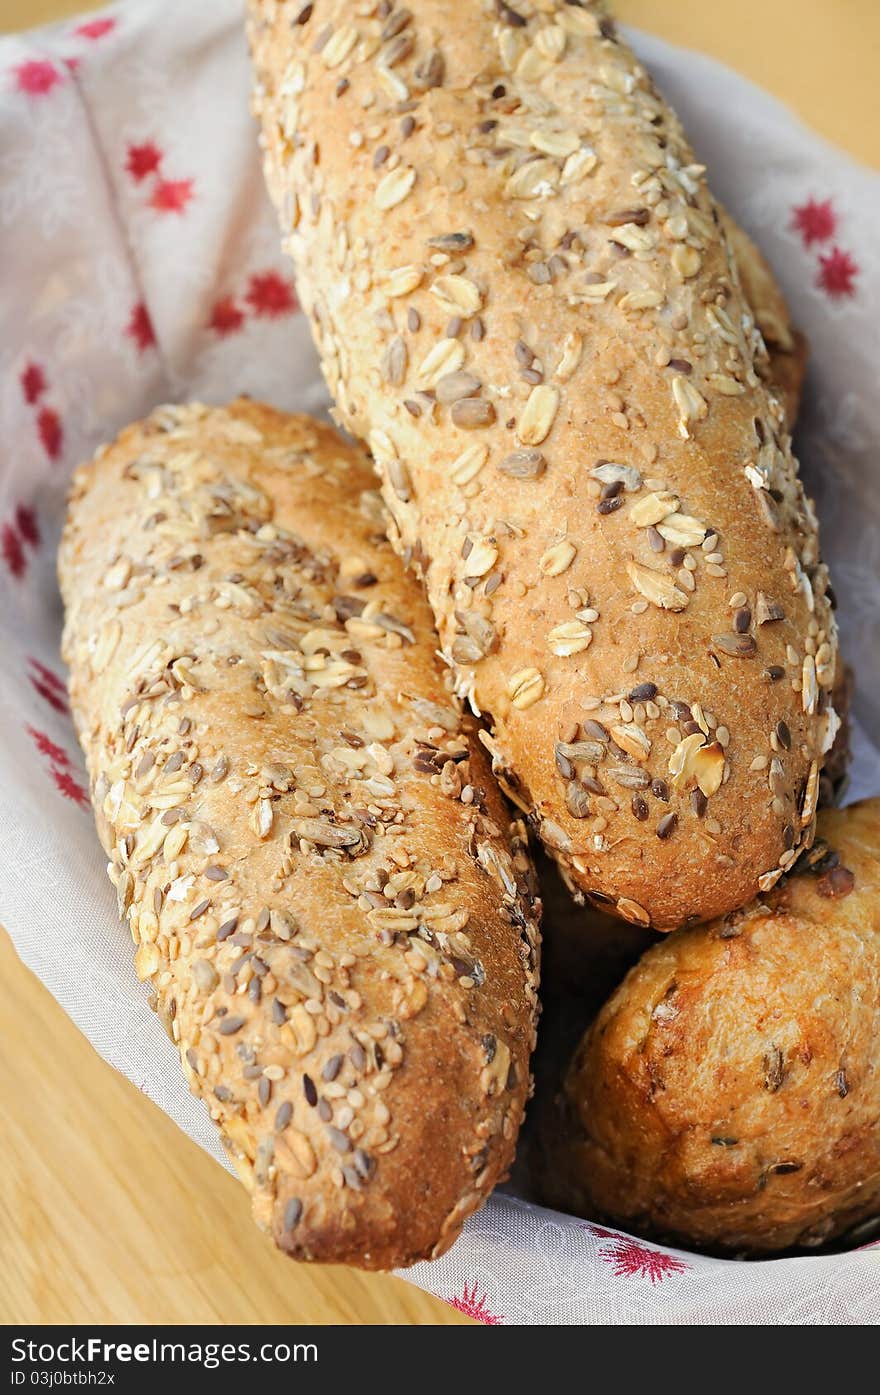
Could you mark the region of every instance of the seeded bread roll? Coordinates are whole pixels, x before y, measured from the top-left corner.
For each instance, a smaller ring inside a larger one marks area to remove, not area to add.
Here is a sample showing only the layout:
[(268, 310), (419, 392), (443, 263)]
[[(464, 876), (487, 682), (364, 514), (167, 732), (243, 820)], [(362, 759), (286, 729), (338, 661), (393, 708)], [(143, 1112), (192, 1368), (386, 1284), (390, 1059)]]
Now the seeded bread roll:
[(880, 799), (839, 811), (822, 811), (817, 842), (806, 858), (812, 865), (745, 910), (710, 924), (677, 932), (648, 951), (607, 1003), (576, 1053), (567, 1077), (555, 1134), (546, 1143), (543, 1172), (550, 1202), (577, 1213), (603, 1217), (644, 1234), (716, 1250), (764, 1252), (823, 1243), (880, 1213)]
[(250, 0), (250, 30), (268, 180), (341, 421), (370, 445), (394, 521), (392, 541), (423, 577), (459, 692), (491, 718), (493, 766), (552, 852), (575, 894), (602, 893), (625, 919), (663, 929), (730, 910), (773, 884), (812, 838), (819, 773), (835, 724), (828, 700), (837, 648), (813, 513), (798, 480), (781, 404), (755, 372), (760, 340), (704, 178), (674, 116), (598, 7), (532, 0), (519, 7), (482, 0), (450, 12), (445, 0), (411, 0), (407, 8)]
[(91, 776), (95, 815), (120, 905), (135, 938), (137, 976), (150, 984), (191, 1088), (206, 1104), (253, 1198), (254, 1217), (296, 1258), (391, 1269), (444, 1252), (510, 1164), (528, 1090), (536, 998), (536, 915), (521, 824), (512, 826), (472, 727), (454, 708), (427, 607), (384, 539), (381, 507), (367, 459), (325, 426), (240, 399), (228, 408), (166, 407), (124, 433), (75, 477), (60, 560), (72, 705)]

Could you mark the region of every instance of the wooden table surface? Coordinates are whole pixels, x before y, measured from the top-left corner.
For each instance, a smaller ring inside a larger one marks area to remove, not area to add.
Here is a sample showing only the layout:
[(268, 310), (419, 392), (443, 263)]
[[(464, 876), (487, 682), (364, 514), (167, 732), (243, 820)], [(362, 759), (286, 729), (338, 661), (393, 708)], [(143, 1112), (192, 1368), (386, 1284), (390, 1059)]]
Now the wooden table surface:
[[(0, 1144), (0, 1322), (456, 1323), (468, 1319), (396, 1278), (327, 1267), (295, 1265), (281, 1258), (250, 1222), (247, 1199), (237, 1183), (184, 1136), (157, 1108), (99, 1058), (38, 981), (18, 961), (6, 936), (0, 931), (0, 1072), (4, 1121)], [(808, 123), (869, 164), (880, 165), (880, 123), (876, 118), (876, 56), (880, 48), (880, 4), (875, 0), (739, 0), (735, 6), (684, 3), (680, 0), (619, 0), (613, 7), (621, 18), (682, 44), (708, 52), (743, 72), (791, 104)], [(0, 30), (19, 28), (74, 14), (87, 6), (70, 0), (0, 0)]]

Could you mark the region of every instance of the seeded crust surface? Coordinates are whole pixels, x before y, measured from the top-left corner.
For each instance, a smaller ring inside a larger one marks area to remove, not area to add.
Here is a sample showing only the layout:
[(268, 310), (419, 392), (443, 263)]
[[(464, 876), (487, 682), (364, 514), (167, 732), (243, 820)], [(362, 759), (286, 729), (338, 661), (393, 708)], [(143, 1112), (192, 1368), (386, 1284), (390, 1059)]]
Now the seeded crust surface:
[(249, 28), (268, 181), (340, 420), (370, 447), (394, 521), (391, 540), (423, 578), (459, 692), (490, 718), (493, 768), (557, 860), (573, 892), (610, 898), (619, 916), (663, 929), (726, 912), (771, 887), (812, 840), (820, 767), (837, 725), (829, 700), (837, 647), (813, 512), (796, 475), (782, 398), (766, 386), (767, 350), (745, 297), (715, 203), (677, 120), (599, 7), (535, 0), (516, 8), (483, 0), (451, 11), (442, 0), (413, 0), (405, 7), (251, 0)]
[(549, 1203), (575, 1213), (603, 1218), (648, 1235), (710, 1249), (755, 1253), (822, 1244), (880, 1213), (880, 1084), (877, 1073), (877, 1042), (880, 1037), (880, 799), (819, 814), (819, 838), (807, 857), (813, 864), (746, 909), (710, 924), (677, 932), (650, 948), (608, 1001), (574, 1057), (544, 1150), (540, 1175)]
[(797, 418), (808, 356), (808, 343), (803, 333), (793, 326), (785, 298), (764, 255), (745, 231), (724, 208), (719, 205), (722, 227), (727, 239), (732, 259), (736, 265), (743, 292), (768, 352), (768, 359), (765, 366), (760, 352), (756, 353), (756, 369), (783, 403), (785, 423), (789, 431), (793, 431)]
[(137, 976), (150, 985), (192, 1091), (205, 1102), (252, 1196), (255, 1218), (296, 1258), (391, 1269), (442, 1253), (510, 1165), (527, 1095), (536, 1006), (537, 913), (522, 824), (510, 821), (470, 718), (461, 718), (437, 653), (430, 611), (385, 539), (381, 504), (367, 457), (324, 426), (240, 399), (226, 409), (167, 406), (128, 430), (75, 475), (59, 561), (72, 706), (89, 767), (96, 818), (122, 914), (132, 930)]

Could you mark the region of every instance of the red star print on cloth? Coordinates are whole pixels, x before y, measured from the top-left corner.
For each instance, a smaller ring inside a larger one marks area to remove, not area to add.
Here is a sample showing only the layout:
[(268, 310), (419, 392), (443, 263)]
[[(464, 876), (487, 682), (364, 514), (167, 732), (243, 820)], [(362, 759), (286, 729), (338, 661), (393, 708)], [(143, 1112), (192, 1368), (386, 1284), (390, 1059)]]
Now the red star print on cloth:
[(41, 541), (41, 537), (35, 511), (30, 507), (23, 505), (18, 505), (15, 512), (15, 525), (21, 538), (25, 544), (33, 548), (38, 547)]
[(30, 508), (20, 504), (16, 509), (13, 520), (5, 522), (0, 530), (0, 556), (14, 579), (19, 580), (25, 575), (27, 568), (26, 548), (37, 548), (41, 539), (35, 512)]
[(50, 769), (53, 780), (60, 793), (80, 807), (85, 808), (88, 804), (88, 794), (86, 790), (74, 777), (68, 770), (60, 769), (53, 765)]
[(46, 665), (41, 660), (31, 657), (28, 662), (31, 666), (45, 683), (58, 693), (66, 696), (66, 687), (64, 682)]
[(162, 152), (154, 142), (146, 141), (140, 144), (129, 144), (125, 167), (130, 176), (137, 182), (158, 171), (163, 157)]
[(150, 198), (150, 206), (155, 210), (162, 213), (171, 212), (179, 214), (184, 213), (188, 204), (194, 196), (194, 181), (191, 177), (179, 180), (163, 179), (158, 181)]
[(27, 561), (22, 540), (17, 530), (12, 523), (5, 522), (0, 530), (0, 554), (11, 576), (16, 579), (20, 579), (24, 576), (27, 566)]
[(28, 363), (20, 375), (20, 382), (25, 400), (28, 404), (34, 404), (46, 389), (47, 383), (43, 369), (39, 365), (32, 363)]
[(292, 285), (277, 271), (272, 270), (264, 273), (255, 273), (250, 278), (245, 298), (255, 316), (273, 318), (291, 313), (297, 309), (297, 301)]
[(39, 660), (31, 658), (29, 663), (34, 672), (28, 674), (31, 684), (37, 693), (59, 714), (67, 716), (69, 712), (66, 699), (66, 689), (64, 683), (45, 665)]
[(212, 309), (209, 321), (209, 328), (221, 336), (225, 336), (240, 330), (245, 320), (245, 315), (231, 295), (222, 298), (215, 303)]
[(816, 284), (832, 298), (851, 297), (856, 293), (855, 281), (859, 268), (853, 257), (847, 251), (835, 246), (829, 253), (820, 256), (819, 261), (820, 265)]
[(59, 694), (47, 684), (31, 676), (31, 683), (37, 693), (60, 715), (68, 715), (67, 704)]
[(800, 235), (806, 247), (810, 247), (813, 243), (826, 241), (834, 234), (837, 224), (837, 216), (833, 209), (830, 199), (820, 202), (810, 198), (803, 204), (795, 207), (792, 212), (792, 226)]
[(49, 737), (46, 732), (28, 724), (25, 729), (39, 752), (49, 761), (49, 772), (56, 787), (63, 796), (83, 809), (88, 805), (88, 791), (75, 776), (71, 768), (71, 759), (64, 749)]
[[(88, 804), (88, 791), (75, 776), (71, 768), (71, 759), (63, 747), (54, 742), (45, 731), (27, 724), (25, 729), (39, 752), (49, 761), (49, 772), (58, 791), (67, 799), (84, 809)], [(54, 682), (58, 681), (50, 674)]]
[(154, 327), (148, 310), (144, 302), (138, 302), (132, 309), (131, 313), (124, 332), (127, 337), (132, 339), (141, 354), (156, 343), (156, 337)]
[(486, 1325), (501, 1325), (504, 1321), (503, 1317), (491, 1314), (486, 1307), (487, 1298), (485, 1293), (478, 1297), (476, 1281), (469, 1290), (465, 1283), (461, 1295), (447, 1299), (448, 1304), (463, 1313)]
[(112, 31), (116, 26), (116, 18), (104, 17), (82, 23), (73, 30), (75, 36), (95, 41)]
[(29, 60), (14, 67), (17, 89), (32, 96), (40, 96), (48, 94), (55, 86), (63, 80), (62, 75), (50, 60)]
[(37, 417), (37, 431), (42, 444), (47, 454), (52, 461), (56, 460), (60, 457), (63, 441), (63, 431), (60, 419), (57, 412), (49, 407), (43, 407)]
[(40, 753), (59, 766), (70, 766), (70, 759), (64, 749), (51, 740), (47, 733), (28, 725), (26, 729)]
[(677, 1257), (651, 1247), (636, 1240), (589, 1223), (582, 1227), (599, 1239), (610, 1242), (599, 1247), (598, 1253), (600, 1258), (611, 1266), (616, 1277), (647, 1278), (653, 1286), (671, 1275), (687, 1272), (690, 1266)]

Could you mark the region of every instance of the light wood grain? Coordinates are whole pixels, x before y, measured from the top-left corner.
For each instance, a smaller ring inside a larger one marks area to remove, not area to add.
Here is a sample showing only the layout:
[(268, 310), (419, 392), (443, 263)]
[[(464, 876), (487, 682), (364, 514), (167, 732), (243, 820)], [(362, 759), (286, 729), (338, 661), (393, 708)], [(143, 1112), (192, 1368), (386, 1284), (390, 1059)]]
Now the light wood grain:
[[(282, 1259), (252, 1225), (244, 1192), (143, 1096), (99, 1059), (36, 979), (22, 966), (0, 931), (0, 1304), (0, 1322), (162, 1322), (451, 1323), (466, 1321), (454, 1310), (394, 1278), (323, 1267), (297, 1266)], [(876, 119), (876, 55), (880, 46), (880, 4), (873, 0), (740, 0), (734, 5), (684, 3), (680, 0), (617, 0), (614, 9), (623, 20), (718, 57), (787, 101), (810, 125), (868, 163), (880, 166), (880, 124)], [(90, 8), (76, 0), (0, 0), (0, 29), (23, 28)]]
[[(807, 125), (869, 165), (880, 166), (880, 123), (878, 119), (877, 66), (880, 49), (880, 2), (871, 0), (702, 0), (610, 0), (612, 10), (624, 21), (678, 44), (709, 54), (747, 76), (788, 104)], [(736, 113), (731, 113), (730, 139), (736, 141)]]
[(101, 8), (101, 4), (91, 3), (87, 0), (0, 0), (0, 30), (16, 30), (34, 27), (74, 16), (84, 12)]

